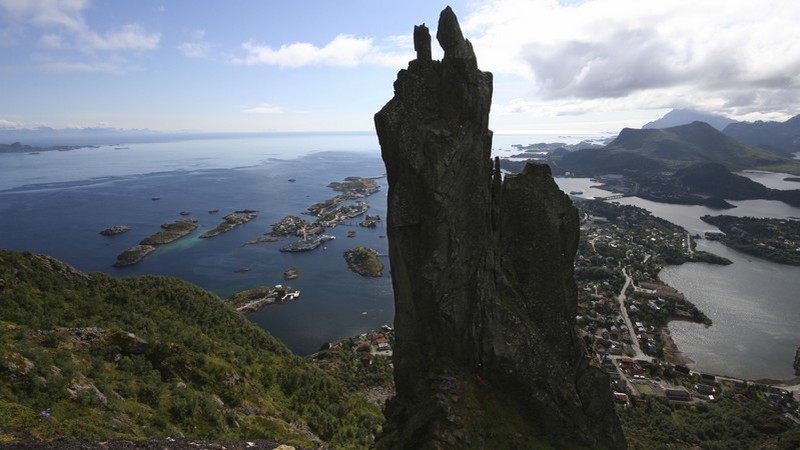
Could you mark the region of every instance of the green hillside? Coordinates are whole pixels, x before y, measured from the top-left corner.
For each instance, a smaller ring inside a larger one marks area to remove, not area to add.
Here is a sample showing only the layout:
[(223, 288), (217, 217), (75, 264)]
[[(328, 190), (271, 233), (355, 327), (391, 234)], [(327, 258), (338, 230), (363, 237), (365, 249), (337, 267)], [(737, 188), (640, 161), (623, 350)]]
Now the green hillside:
[(180, 436), (222, 439), (272, 439), (296, 445), (347, 448), (368, 448), (383, 420), (380, 409), (305, 359), (295, 356), (283, 345), (222, 302), (218, 297), (178, 279), (155, 276), (117, 278), (97, 273), (86, 274), (47, 256), (0, 251), (0, 444), (18, 439), (53, 439), (58, 432), (65, 438), (109, 438), (142, 439), (150, 437)]
[(733, 171), (755, 169), (781, 171), (800, 175), (800, 163), (781, 154), (742, 143), (720, 132), (704, 122), (694, 122), (690, 124), (661, 129), (623, 129), (617, 138), (603, 149), (590, 149), (577, 151), (564, 156), (557, 164), (562, 169), (585, 175), (593, 175), (610, 172), (675, 170), (697, 163), (718, 163)]

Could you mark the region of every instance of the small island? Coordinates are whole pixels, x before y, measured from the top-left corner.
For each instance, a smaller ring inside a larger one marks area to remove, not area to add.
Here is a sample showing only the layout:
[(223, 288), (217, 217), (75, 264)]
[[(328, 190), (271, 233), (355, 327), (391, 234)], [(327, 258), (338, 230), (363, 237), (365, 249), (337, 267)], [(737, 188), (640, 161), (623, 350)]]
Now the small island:
[(265, 243), (274, 243), (278, 241), (278, 238), (269, 236), (265, 237), (260, 237), (256, 239), (248, 241), (241, 245), (239, 246), (241, 247), (245, 247), (245, 246), (258, 244)]
[(236, 227), (257, 218), (257, 213), (252, 210), (241, 210), (224, 216), (223, 221), (217, 227), (202, 234), (199, 238), (211, 238), (230, 231)]
[(288, 269), (284, 272), (283, 276), (285, 280), (291, 280), (295, 279), (299, 277), (299, 271), (300, 270), (295, 267), (293, 267)]
[(378, 258), (378, 251), (364, 247), (357, 247), (344, 253), (344, 256), (350, 270), (360, 275), (367, 277), (381, 277), (383, 274), (384, 265)]
[(197, 219), (191, 218), (182, 218), (170, 223), (162, 224), (161, 226), (162, 230), (146, 238), (139, 243), (142, 245), (161, 245), (170, 243), (189, 234), (197, 228)]
[(136, 264), (147, 256), (155, 251), (158, 245), (163, 245), (172, 242), (189, 234), (197, 228), (197, 219), (189, 218), (182, 218), (170, 223), (161, 225), (162, 230), (142, 240), (140, 244), (126, 250), (117, 256), (117, 261), (112, 265), (115, 267), (124, 267)]
[(105, 229), (99, 232), (101, 235), (108, 236), (112, 236), (120, 234), (127, 232), (132, 228), (126, 225), (117, 225)]
[(302, 252), (314, 250), (320, 246), (325, 242), (335, 239), (335, 236), (326, 235), (322, 235), (312, 240), (303, 240), (297, 241), (281, 248), (280, 247), (280, 252)]
[(343, 202), (350, 200), (357, 200), (372, 195), (380, 190), (380, 185), (372, 178), (348, 177), (342, 182), (332, 182), (327, 186), (334, 190), (342, 193), (325, 201), (317, 203), (309, 207), (304, 214), (315, 216), (322, 225), (330, 227), (334, 226), (346, 220), (354, 218), (365, 213), (369, 208), (368, 202), (362, 201), (357, 201), (351, 205), (342, 205)]
[(747, 254), (766, 259), (780, 264), (795, 265), (800, 265), (800, 220), (742, 217), (722, 215), (718, 216), (707, 215), (700, 218), (705, 222), (718, 227), (724, 234), (718, 233), (706, 233), (708, 239), (718, 240), (727, 246)]
[(124, 267), (136, 264), (156, 250), (156, 247), (152, 245), (138, 245), (126, 250), (117, 256), (117, 261), (112, 265), (115, 267)]
[(366, 215), (365, 220), (359, 223), (359, 226), (367, 228), (374, 228), (376, 227), (378, 223), (382, 221), (382, 219), (380, 215)]
[(28, 145), (17, 142), (10, 144), (0, 144), (0, 153), (28, 153), (32, 155), (37, 155), (44, 151), (67, 151), (85, 148), (100, 148), (96, 145), (65, 145), (45, 147)]
[(309, 222), (294, 215), (287, 215), (281, 219), (276, 223), (272, 225), (272, 231), (266, 234), (269, 236), (275, 237), (296, 236), (307, 238), (307, 236), (320, 234), (324, 232), (326, 229), (316, 222)]

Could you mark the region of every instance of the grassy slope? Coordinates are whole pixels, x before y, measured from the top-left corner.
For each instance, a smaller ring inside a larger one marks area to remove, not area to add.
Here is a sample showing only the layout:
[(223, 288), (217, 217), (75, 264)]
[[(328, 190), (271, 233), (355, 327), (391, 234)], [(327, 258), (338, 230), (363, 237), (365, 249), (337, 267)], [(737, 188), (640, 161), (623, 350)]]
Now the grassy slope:
[[(84, 274), (47, 256), (0, 251), (0, 442), (11, 440), (15, 434), (44, 439), (54, 438), (57, 427), (64, 437), (137, 439), (158, 436), (188, 436), (241, 439), (268, 438), (301, 445), (316, 446), (320, 441), (337, 448), (356, 448), (369, 446), (382, 421), (380, 410), (302, 358), (294, 356), (280, 343), (209, 293), (178, 279), (150, 276), (117, 279), (103, 274)], [(41, 418), (40, 411), (50, 410), (51, 418)]]

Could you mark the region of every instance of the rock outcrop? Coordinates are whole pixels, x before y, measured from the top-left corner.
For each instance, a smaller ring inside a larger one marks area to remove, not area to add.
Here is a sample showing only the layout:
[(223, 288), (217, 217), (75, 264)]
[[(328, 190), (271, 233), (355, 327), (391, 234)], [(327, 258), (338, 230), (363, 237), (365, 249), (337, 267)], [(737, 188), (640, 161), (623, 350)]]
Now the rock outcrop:
[(800, 348), (799, 346), (796, 352), (793, 366), (795, 370), (795, 375), (800, 376)]
[(394, 357), (397, 394), (387, 407), (387, 427), (378, 442), (378, 448), (625, 448), (625, 440), (613, 407), (608, 377), (592, 365), (575, 330), (577, 299), (572, 267), (579, 236), (578, 213), (567, 196), (558, 189), (546, 165), (528, 165), (518, 176), (501, 177), (498, 160), (491, 164), (491, 133), (488, 122), (492, 91), (492, 74), (480, 71), (471, 43), (464, 39), (454, 12), (448, 7), (440, 15), (437, 38), (445, 54), (441, 61), (432, 60), (429, 30), (423, 25), (414, 28), (416, 59), (397, 75), (394, 96), (374, 118), (389, 182), (387, 229), (395, 302), (396, 343)]

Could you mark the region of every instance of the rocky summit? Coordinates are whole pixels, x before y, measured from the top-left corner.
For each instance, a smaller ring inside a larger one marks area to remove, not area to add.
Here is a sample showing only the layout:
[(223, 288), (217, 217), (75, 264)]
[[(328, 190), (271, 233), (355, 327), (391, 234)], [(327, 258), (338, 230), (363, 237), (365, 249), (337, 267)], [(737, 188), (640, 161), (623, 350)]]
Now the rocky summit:
[(625, 448), (625, 439), (613, 406), (608, 376), (593, 366), (575, 329), (577, 298), (572, 266), (579, 239), (578, 212), (566, 195), (558, 189), (546, 165), (528, 165), (519, 175), (502, 177), (498, 161), (491, 161), (492, 132), (488, 128), (493, 74), (480, 71), (471, 43), (464, 38), (454, 12), (448, 6), (439, 17), (437, 40), (445, 52), (442, 61), (432, 60), (430, 33), (425, 25), (414, 27), (415, 60), (399, 73), (394, 86), (395, 95), (374, 118), (389, 182), (387, 229), (395, 302), (396, 345), (394, 357), (397, 394), (387, 407), (387, 425), (377, 444), (381, 448)]

